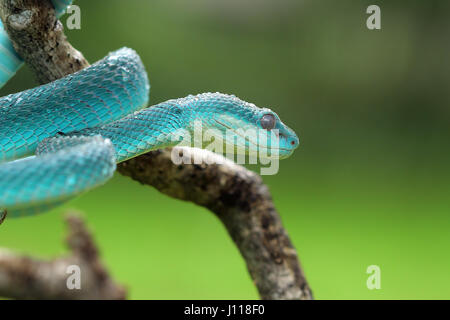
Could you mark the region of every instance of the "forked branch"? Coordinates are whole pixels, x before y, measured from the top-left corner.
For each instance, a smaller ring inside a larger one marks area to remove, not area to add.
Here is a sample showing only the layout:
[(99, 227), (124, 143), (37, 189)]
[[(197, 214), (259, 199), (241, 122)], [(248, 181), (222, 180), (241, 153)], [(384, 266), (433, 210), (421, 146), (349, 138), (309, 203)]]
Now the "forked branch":
[[(70, 214), (65, 217), (69, 232), (67, 239), (67, 244), (71, 252), (70, 255), (52, 260), (43, 260), (17, 254), (5, 249), (0, 249), (0, 297), (5, 297), (19, 299), (125, 299), (127, 290), (113, 281), (100, 261), (98, 251), (90, 233), (86, 228), (81, 218), (76, 214)], [(71, 274), (78, 276), (74, 267), (79, 269), (79, 279), (71, 279)]]

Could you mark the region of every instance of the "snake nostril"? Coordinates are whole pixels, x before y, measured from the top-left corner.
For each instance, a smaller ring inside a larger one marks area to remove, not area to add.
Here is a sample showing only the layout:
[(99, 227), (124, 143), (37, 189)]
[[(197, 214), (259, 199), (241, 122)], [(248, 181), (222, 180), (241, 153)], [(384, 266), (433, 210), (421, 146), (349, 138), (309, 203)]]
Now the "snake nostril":
[(293, 139), (291, 142), (291, 145), (295, 145), (295, 141)]

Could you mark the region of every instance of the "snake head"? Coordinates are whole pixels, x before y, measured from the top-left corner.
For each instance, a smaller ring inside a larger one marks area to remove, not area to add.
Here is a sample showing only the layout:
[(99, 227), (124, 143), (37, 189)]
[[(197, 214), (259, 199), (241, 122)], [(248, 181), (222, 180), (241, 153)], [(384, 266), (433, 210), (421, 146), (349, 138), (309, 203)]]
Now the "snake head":
[(260, 140), (259, 150), (264, 150), (266, 144), (268, 149), (272, 149), (272, 153), (276, 148), (280, 159), (289, 157), (299, 145), (299, 139), (295, 132), (281, 121), (280, 117), (273, 111), (267, 108), (260, 108), (256, 114), (253, 120), (258, 128), (267, 134), (267, 139), (265, 144), (264, 136)]
[(203, 121), (208, 123), (209, 127), (219, 131), (227, 146), (234, 146), (235, 151), (239, 153), (252, 154), (257, 154), (261, 158), (277, 158), (281, 159), (289, 157), (299, 145), (299, 139), (293, 130), (284, 124), (276, 113), (267, 108), (260, 108), (251, 103), (246, 102), (234, 96), (217, 93), (208, 93), (194, 97), (198, 100), (196, 114), (204, 115)]

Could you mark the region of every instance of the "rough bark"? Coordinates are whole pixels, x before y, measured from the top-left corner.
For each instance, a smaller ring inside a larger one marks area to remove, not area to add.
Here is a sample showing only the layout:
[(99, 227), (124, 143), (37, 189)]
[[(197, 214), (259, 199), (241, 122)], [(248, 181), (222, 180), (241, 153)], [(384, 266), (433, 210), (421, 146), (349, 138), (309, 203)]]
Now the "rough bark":
[(53, 6), (50, 1), (34, 0), (10, 0), (8, 1), (1, 1), (0, 14), (2, 20), (5, 28), (11, 39), (14, 39), (13, 44), (15, 49), (31, 68), (40, 83), (47, 83), (79, 70), (90, 65), (80, 52), (73, 48), (67, 40), (64, 34), (63, 25), (55, 16)]
[[(203, 150), (184, 148), (182, 152), (197, 153), (201, 152), (203, 157), (209, 157), (222, 164), (177, 165), (172, 162), (170, 155), (171, 149), (151, 152), (125, 162), (118, 166), (118, 171), (144, 184), (155, 187), (159, 191), (172, 197), (192, 202), (210, 209), (223, 223), (245, 259), (249, 271), (262, 299), (312, 299), (312, 294), (298, 262), (297, 254), (281, 222), (280, 217), (273, 204), (269, 191), (258, 175), (219, 156)], [(42, 84), (86, 67), (87, 63), (79, 52), (72, 48), (64, 36), (61, 23), (56, 22), (48, 0), (1, 0), (2, 18), (17, 51), (33, 69)], [(11, 18), (18, 15), (37, 17), (35, 21), (45, 21), (41, 23), (30, 23), (28, 18)], [(55, 56), (53, 50), (46, 49), (50, 42), (60, 52)]]

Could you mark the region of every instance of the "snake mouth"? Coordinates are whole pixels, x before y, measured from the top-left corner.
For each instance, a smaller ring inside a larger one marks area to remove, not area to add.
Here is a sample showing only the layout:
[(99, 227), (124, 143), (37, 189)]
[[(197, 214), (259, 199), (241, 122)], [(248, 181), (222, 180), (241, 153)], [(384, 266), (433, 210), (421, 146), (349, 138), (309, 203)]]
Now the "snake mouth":
[[(289, 155), (295, 150), (293, 149), (284, 148), (278, 147), (268, 147), (264, 145), (259, 144), (251, 139), (247, 136), (243, 135), (228, 125), (216, 119), (214, 119), (215, 122), (226, 129), (231, 131), (238, 136), (242, 138), (247, 142), (258, 149), (260, 152), (260, 148), (266, 151), (270, 150), (277, 151), (279, 155), (281, 150), (282, 151), (288, 153), (287, 155)], [(285, 157), (283, 154), (281, 157)]]

